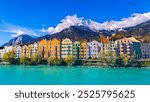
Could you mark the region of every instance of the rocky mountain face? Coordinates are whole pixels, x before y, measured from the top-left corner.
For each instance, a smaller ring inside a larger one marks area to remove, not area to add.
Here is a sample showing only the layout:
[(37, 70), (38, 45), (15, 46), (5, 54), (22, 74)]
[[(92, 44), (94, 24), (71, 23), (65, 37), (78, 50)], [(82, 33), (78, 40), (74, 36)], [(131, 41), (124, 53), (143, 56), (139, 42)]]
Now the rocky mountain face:
[(119, 34), (124, 34), (131, 35), (144, 36), (150, 36), (150, 21), (146, 21), (148, 22), (145, 22), (133, 27), (124, 28), (121, 30), (117, 30), (116, 33)]
[(51, 35), (51, 38), (55, 38), (60, 39), (69, 38), (73, 40), (82, 40), (86, 39), (86, 40), (90, 41), (95, 39), (96, 40), (100, 39), (99, 38), (100, 33), (90, 30), (88, 27), (80, 26), (72, 26), (69, 28), (65, 29), (58, 33)]
[(15, 38), (10, 40), (10, 41), (3, 45), (4, 46), (9, 46), (22, 45), (27, 44), (33, 40), (35, 38), (30, 37), (32, 36), (26, 35), (21, 35)]
[(37, 42), (43, 39), (47, 39), (47, 40), (55, 38), (61, 40), (63, 39), (68, 38), (74, 41), (75, 40), (80, 40), (78, 41), (82, 40), (86, 40), (88, 41), (95, 40), (99, 40), (100, 33), (98, 32), (93, 31), (88, 28), (89, 27), (79, 26), (72, 26), (68, 28), (61, 31), (61, 32), (50, 35), (47, 35), (37, 38), (30, 42), (31, 43)]

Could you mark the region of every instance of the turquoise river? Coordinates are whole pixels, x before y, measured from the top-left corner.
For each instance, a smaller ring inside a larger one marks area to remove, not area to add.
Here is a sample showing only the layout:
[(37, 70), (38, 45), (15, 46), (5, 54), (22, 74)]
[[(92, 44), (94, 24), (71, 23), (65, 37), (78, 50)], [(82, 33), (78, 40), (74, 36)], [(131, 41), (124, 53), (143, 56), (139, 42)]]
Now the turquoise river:
[(69, 66), (20, 66), (4, 65), (0, 65), (0, 84), (3, 85), (150, 85), (150, 68), (125, 68), (115, 68), (99, 67), (79, 66), (75, 66), (71, 67)]

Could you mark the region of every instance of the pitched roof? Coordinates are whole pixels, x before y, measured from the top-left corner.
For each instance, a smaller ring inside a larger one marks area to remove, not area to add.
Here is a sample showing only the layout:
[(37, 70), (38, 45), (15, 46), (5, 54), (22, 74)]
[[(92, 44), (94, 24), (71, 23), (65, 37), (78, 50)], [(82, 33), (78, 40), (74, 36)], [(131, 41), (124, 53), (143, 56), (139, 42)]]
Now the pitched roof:
[(134, 37), (129, 37), (131, 38), (127, 38), (129, 39), (133, 42), (141, 42), (139, 41)]

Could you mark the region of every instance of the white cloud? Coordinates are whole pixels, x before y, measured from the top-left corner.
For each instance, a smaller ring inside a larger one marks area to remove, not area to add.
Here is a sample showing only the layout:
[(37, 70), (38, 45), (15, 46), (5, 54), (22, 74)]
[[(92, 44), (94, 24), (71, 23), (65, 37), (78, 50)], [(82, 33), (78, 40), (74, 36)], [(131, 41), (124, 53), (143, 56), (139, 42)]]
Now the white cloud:
[(68, 16), (66, 18), (62, 20), (60, 24), (59, 24), (54, 28), (55, 27), (50, 27), (47, 29), (42, 29), (42, 32), (47, 32), (51, 34), (59, 32), (66, 28), (69, 28), (71, 26), (84, 25), (88, 27), (93, 30), (113, 30), (118, 28), (122, 28), (135, 26), (139, 24), (147, 21), (150, 20), (150, 12), (142, 14), (137, 13), (135, 14), (133, 14), (129, 17), (128, 18), (124, 18), (119, 21), (107, 21), (103, 23), (99, 23), (94, 21), (90, 19), (88, 20), (84, 20), (83, 17), (79, 18), (76, 16), (78, 15)]
[(66, 16), (66, 17), (64, 20), (63, 18), (60, 24), (59, 24), (54, 28), (55, 27), (50, 27), (47, 29), (42, 29), (43, 32), (48, 32), (52, 34), (55, 33), (59, 32), (66, 28), (69, 28), (71, 26), (78, 25), (82, 25), (83, 17), (82, 18), (78, 18), (77, 15), (72, 15), (74, 16)]
[(4, 21), (3, 20), (0, 24), (0, 31), (2, 32), (6, 32), (12, 34), (12, 37), (16, 37), (22, 35), (22, 34), (26, 34), (32, 36), (38, 36), (36, 37), (40, 36), (40, 35), (36, 33), (37, 32), (32, 29), (24, 27), (18, 25), (14, 25), (9, 23), (7, 23)]

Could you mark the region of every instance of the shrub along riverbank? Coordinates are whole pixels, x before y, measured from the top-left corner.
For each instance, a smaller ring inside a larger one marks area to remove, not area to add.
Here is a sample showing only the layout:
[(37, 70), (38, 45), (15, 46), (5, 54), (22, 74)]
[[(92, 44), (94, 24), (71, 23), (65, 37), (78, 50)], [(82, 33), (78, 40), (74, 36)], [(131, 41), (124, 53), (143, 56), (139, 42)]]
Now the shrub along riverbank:
[(76, 65), (87, 65), (103, 66), (120, 67), (149, 67), (150, 65), (150, 60), (143, 61), (139, 61), (135, 59), (131, 59), (126, 55), (117, 56), (114, 52), (101, 52), (98, 59), (83, 59), (85, 60), (78, 59), (78, 60), (73, 56), (69, 56), (63, 59), (59, 59), (54, 57), (50, 57), (47, 59), (43, 59), (38, 55), (36, 55), (32, 58), (28, 58), (30, 57), (23, 56), (19, 59), (16, 59), (16, 54), (13, 52), (7, 52), (9, 53), (5, 53), (0, 61), (0, 64), (4, 64), (21, 65), (19, 64), (26, 65), (67, 65), (71, 66)]

